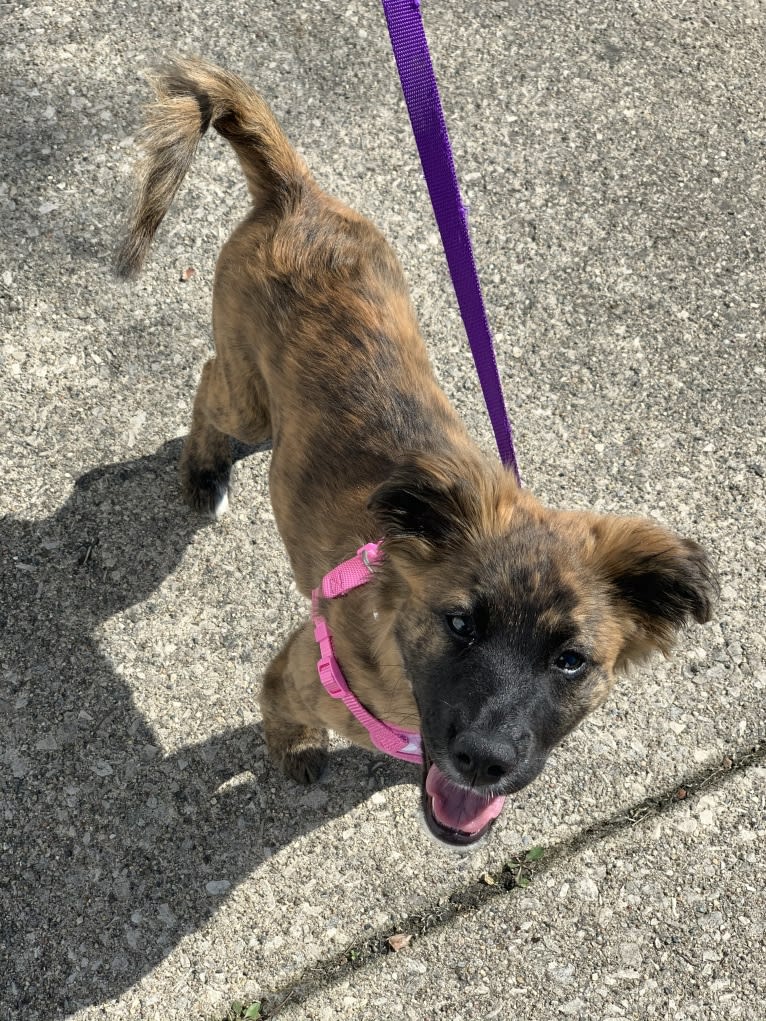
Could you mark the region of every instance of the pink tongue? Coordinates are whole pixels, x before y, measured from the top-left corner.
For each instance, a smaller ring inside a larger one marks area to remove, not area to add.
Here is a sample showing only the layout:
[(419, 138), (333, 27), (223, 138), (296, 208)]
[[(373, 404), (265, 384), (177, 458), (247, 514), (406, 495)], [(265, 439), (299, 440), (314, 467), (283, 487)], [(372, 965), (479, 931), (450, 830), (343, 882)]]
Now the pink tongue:
[(427, 774), (425, 788), (432, 801), (434, 815), (439, 823), (447, 828), (474, 835), (500, 814), (506, 798), (502, 797), (488, 798), (476, 792), (455, 786), (433, 763)]

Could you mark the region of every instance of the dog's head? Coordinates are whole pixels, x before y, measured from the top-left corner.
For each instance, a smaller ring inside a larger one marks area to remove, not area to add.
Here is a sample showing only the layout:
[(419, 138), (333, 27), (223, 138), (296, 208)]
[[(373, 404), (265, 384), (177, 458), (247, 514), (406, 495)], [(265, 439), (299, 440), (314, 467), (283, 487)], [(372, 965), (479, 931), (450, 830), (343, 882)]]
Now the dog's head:
[(431, 457), (418, 459), (397, 472), (371, 496), (370, 509), (385, 538), (386, 559), (379, 606), (388, 637), (396, 645), (412, 687), (420, 715), (424, 747), (423, 810), (430, 831), (443, 842), (460, 846), (473, 844), (487, 832), (502, 807), (502, 797), (523, 788), (540, 773), (552, 748), (607, 696), (617, 671), (657, 650), (667, 653), (678, 629), (690, 618), (708, 621), (716, 585), (703, 549), (648, 520), (545, 509), (502, 470), (486, 474)]

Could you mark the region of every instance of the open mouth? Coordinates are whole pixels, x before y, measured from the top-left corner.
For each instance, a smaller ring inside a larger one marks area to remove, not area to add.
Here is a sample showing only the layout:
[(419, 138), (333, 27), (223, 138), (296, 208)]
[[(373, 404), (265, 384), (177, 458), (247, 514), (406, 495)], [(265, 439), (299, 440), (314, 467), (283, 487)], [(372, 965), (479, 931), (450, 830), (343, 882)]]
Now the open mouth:
[(489, 831), (502, 810), (505, 798), (501, 796), (489, 796), (472, 789), (460, 787), (446, 777), (428, 757), (424, 756), (426, 769), (422, 791), (422, 805), (425, 822), (429, 830), (440, 842), (456, 847), (468, 847), (480, 841)]

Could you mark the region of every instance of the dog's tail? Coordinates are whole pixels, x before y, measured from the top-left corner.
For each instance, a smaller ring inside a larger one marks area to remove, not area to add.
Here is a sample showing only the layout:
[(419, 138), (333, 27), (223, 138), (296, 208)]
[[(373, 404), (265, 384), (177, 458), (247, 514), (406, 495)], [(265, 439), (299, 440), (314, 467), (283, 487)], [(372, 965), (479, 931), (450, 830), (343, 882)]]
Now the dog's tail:
[(150, 106), (143, 138), (144, 159), (141, 166), (138, 194), (127, 235), (118, 252), (115, 267), (117, 274), (124, 278), (133, 278), (140, 272), (153, 238), (186, 174), (200, 140), (211, 125), (233, 146), (240, 161), (253, 202), (259, 206), (271, 205), (281, 209), (294, 202), (301, 192), (307, 173), (304, 162), (291, 146), (264, 100), (240, 78), (199, 59), (175, 59), (150, 77), (157, 101)]

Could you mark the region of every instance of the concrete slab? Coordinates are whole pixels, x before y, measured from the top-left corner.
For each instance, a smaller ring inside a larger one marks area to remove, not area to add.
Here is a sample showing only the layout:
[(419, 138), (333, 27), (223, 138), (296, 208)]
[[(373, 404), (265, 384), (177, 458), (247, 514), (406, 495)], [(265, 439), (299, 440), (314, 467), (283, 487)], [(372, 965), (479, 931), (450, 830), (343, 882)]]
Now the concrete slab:
[(529, 886), (502, 893), (502, 877), (484, 876), (486, 896), (477, 907), (378, 959), (361, 973), (353, 972), (284, 1010), (283, 1021), (353, 1019), (428, 1019), (517, 1018), (523, 1021), (541, 1018), (660, 1019), (736, 1018), (761, 1021), (766, 984), (763, 969), (754, 965), (754, 950), (764, 946), (766, 909), (762, 879), (766, 830), (765, 770), (761, 767), (731, 777), (721, 787), (661, 814), (650, 811), (645, 819), (610, 837), (596, 832), (575, 848), (562, 848), (547, 868), (545, 854), (537, 865), (519, 866), (518, 875), (528, 872)]
[[(724, 585), (715, 623), (684, 636), (675, 658), (627, 678), (608, 705), (565, 744), (539, 782), (512, 800), (490, 844), (469, 859), (453, 859), (432, 848), (417, 828), (411, 770), (338, 744), (328, 777), (308, 793), (281, 779), (265, 758), (255, 699), (264, 665), (303, 614), (267, 505), (267, 453), (251, 454), (236, 467), (231, 515), (212, 526), (188, 514), (177, 498), (175, 464), (199, 370), (209, 351), (209, 293), (216, 251), (246, 204), (232, 155), (213, 139), (204, 145), (139, 284), (124, 288), (109, 276), (109, 260), (126, 208), (143, 85), (140, 70), (166, 51), (199, 52), (242, 73), (262, 89), (323, 184), (379, 222), (405, 264), (430, 350), (446, 390), (488, 451), (492, 441), (456, 313), (377, 5), (354, 0), (343, 5), (135, 2), (5, 6), (2, 11), (4, 137), (0, 152), (0, 466), (2, 777), (0, 816), (0, 1018), (223, 1018), (230, 1004), (283, 988), (401, 918), (444, 901), (534, 847), (569, 841), (620, 811), (764, 741), (764, 272), (764, 28), (761, 8), (697, 4), (693, 11), (652, 3), (608, 13), (599, 4), (427, 4), (425, 9), (528, 484), (551, 504), (651, 514), (713, 549)], [(561, 931), (577, 933), (576, 919), (562, 899)], [(732, 787), (733, 811), (747, 808), (744, 788)], [(595, 868), (607, 867), (610, 852), (593, 849)], [(570, 999), (592, 995), (581, 975)], [(737, 978), (732, 988), (744, 1004), (751, 990)], [(486, 962), (498, 959), (488, 929)], [(668, 865), (681, 878), (684, 858)]]

